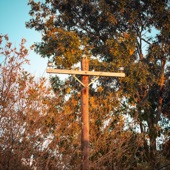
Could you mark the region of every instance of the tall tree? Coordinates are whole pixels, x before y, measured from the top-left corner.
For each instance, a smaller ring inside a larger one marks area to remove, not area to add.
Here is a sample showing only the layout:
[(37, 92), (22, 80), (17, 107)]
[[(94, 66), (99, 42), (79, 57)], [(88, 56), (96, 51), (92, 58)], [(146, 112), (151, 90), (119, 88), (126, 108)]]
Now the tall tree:
[[(91, 89), (91, 101), (94, 107), (94, 100), (97, 108), (105, 107), (104, 101), (107, 101), (106, 110), (102, 110), (101, 113), (95, 114), (95, 109), (91, 110), (91, 116), (95, 115), (95, 121), (98, 122), (95, 126), (102, 129), (103, 127), (101, 121), (105, 123), (107, 117), (117, 113), (130, 115), (132, 119), (139, 128), (140, 133), (143, 137), (146, 157), (145, 161), (150, 163), (151, 167), (157, 166), (161, 163), (156, 158), (158, 145), (156, 145), (156, 141), (163, 129), (160, 125), (163, 119), (169, 115), (169, 79), (169, 67), (168, 69), (170, 51), (169, 40), (170, 27), (169, 24), (170, 19), (169, 0), (132, 0), (128, 1), (124, 0), (96, 0), (92, 1), (82, 0), (46, 0), (45, 3), (32, 1), (28, 4), (31, 6), (30, 14), (33, 18), (27, 23), (27, 27), (32, 28), (42, 33), (42, 42), (36, 44), (35, 50), (44, 57), (51, 57), (57, 68), (65, 68), (69, 69), (74, 67), (80, 60), (83, 53), (90, 58), (90, 69), (96, 70), (111, 71), (117, 70), (119, 66), (125, 66), (126, 79), (120, 79), (100, 78), (97, 83), (98, 89), (102, 90), (100, 102), (96, 100), (96, 86)], [(115, 106), (114, 102), (114, 98), (117, 102)], [(93, 133), (97, 134), (97, 130)]]

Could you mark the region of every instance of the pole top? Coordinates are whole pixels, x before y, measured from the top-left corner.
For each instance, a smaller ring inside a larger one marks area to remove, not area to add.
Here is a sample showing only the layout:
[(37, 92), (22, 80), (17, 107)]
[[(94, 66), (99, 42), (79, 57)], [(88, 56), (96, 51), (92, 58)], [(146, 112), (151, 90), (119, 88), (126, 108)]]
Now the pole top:
[(82, 61), (84, 59), (88, 59), (88, 58), (86, 54), (83, 54), (82, 57)]

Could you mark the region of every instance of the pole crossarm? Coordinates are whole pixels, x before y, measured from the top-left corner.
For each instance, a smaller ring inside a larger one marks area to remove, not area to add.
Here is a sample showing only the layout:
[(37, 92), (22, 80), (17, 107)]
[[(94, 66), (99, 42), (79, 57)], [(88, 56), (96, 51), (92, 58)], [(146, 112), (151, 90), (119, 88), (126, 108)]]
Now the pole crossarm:
[(51, 68), (47, 68), (46, 71), (47, 73), (60, 74), (65, 74), (78, 75), (93, 76), (102, 76), (117, 77), (125, 77), (125, 73), (121, 73), (109, 72), (105, 72), (91, 71), (87, 71), (71, 70), (64, 70)]

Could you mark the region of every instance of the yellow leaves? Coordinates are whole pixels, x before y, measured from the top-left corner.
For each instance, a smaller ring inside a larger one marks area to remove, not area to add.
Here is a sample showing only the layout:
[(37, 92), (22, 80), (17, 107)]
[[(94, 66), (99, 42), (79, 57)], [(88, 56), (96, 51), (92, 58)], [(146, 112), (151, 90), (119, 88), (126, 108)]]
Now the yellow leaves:
[(130, 38), (130, 34), (129, 34), (125, 32), (124, 31), (123, 35), (125, 39), (129, 39)]
[(96, 91), (101, 93), (103, 91), (103, 87), (101, 86), (100, 86), (96, 89), (98, 90)]
[(72, 50), (70, 51), (73, 56), (75, 54), (75, 50), (74, 49), (70, 49)]
[(49, 19), (48, 21), (47, 19), (46, 26), (50, 28), (53, 24), (54, 17), (52, 15)]
[(27, 92), (30, 100), (34, 99), (35, 98), (38, 96), (38, 91), (34, 88), (29, 88)]
[(96, 106), (95, 98), (94, 97), (90, 97), (89, 102), (90, 100), (90, 104), (92, 109), (95, 108), (96, 108), (97, 104)]
[(73, 106), (77, 106), (78, 102), (76, 99), (72, 99), (72, 104)]
[(81, 43), (80, 38), (77, 34), (76, 32), (70, 31), (70, 32), (63, 29), (57, 28), (56, 30), (54, 42), (55, 40), (57, 43), (57, 48), (56, 57), (55, 59), (57, 64), (60, 65), (61, 65), (67, 68), (71, 68), (71, 66), (78, 62), (80, 59), (82, 52), (81, 48), (80, 50)]
[(132, 55), (134, 53), (135, 49), (134, 48), (130, 48), (129, 50), (129, 54)]
[(48, 104), (49, 103), (49, 99), (48, 98), (44, 98), (42, 101), (42, 104)]
[(112, 23), (116, 25), (118, 23), (116, 19), (113, 15), (109, 14), (108, 15), (108, 20), (111, 24)]
[(67, 94), (70, 93), (71, 89), (69, 86), (67, 89), (66, 87), (66, 92)]
[(124, 38), (123, 37), (119, 37), (118, 40), (120, 43), (124, 41)]
[(53, 29), (48, 30), (46, 34), (49, 38), (55, 39), (56, 38), (56, 34), (57, 30), (56, 28), (51, 28)]
[(124, 123), (125, 119), (124, 115), (120, 115), (119, 118), (119, 120), (122, 124), (126, 123), (125, 122)]
[(93, 106), (94, 102), (94, 97), (90, 97), (90, 102)]

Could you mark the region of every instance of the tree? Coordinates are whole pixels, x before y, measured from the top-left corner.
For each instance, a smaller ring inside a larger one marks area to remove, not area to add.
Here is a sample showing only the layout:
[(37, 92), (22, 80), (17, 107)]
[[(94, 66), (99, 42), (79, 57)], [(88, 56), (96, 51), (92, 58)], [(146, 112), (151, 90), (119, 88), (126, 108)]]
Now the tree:
[[(43, 3), (31, 1), (29, 4), (31, 7), (30, 14), (33, 18), (27, 24), (28, 27), (42, 32), (42, 42), (36, 44), (35, 50), (44, 57), (51, 57), (57, 68), (74, 68), (74, 65), (78, 63), (82, 54), (86, 54), (90, 60), (91, 69), (96, 70), (109, 71), (113, 71), (117, 70), (119, 66), (125, 66), (126, 79), (120, 79), (100, 78), (97, 85), (100, 89), (104, 87), (100, 103), (97, 102), (97, 108), (104, 105), (104, 100), (111, 101), (109, 106), (107, 101), (106, 110), (102, 110), (101, 114), (108, 115), (112, 115), (112, 113), (126, 114), (130, 115), (133, 120), (139, 128), (140, 133), (143, 137), (146, 159), (142, 162), (147, 162), (152, 167), (162, 164), (156, 157), (159, 156), (157, 149), (156, 141), (160, 134), (166, 134), (163, 128), (160, 124), (165, 117), (169, 118), (169, 91), (169, 70), (168, 66), (170, 49), (169, 42), (169, 23), (170, 18), (169, 7), (169, 1), (163, 0), (142, 0), (138, 1), (134, 0), (129, 1), (123, 0), (101, 0), (91, 1), (65, 0), (66, 1), (57, 0), (53, 1), (47, 0)], [(91, 102), (95, 101), (96, 87), (91, 89)], [(99, 122), (100, 115), (98, 112), (94, 120)], [(116, 106), (112, 101), (116, 92)], [(105, 122), (107, 116), (103, 116), (100, 121)], [(99, 129), (104, 127), (99, 123)], [(96, 113), (92, 109), (91, 114)], [(93, 132), (97, 135), (97, 130)]]
[[(0, 146), (0, 169), (31, 169), (35, 168), (40, 169), (54, 169), (58, 168), (61, 169), (64, 167), (69, 168), (72, 163), (74, 168), (79, 154), (79, 146), (78, 144), (80, 132), (79, 128), (80, 123), (76, 121), (79, 117), (74, 114), (77, 109), (77, 104), (76, 95), (68, 99), (64, 97), (65, 91), (69, 94), (69, 87), (62, 85), (62, 82), (55, 80), (51, 80), (59, 83), (60, 87), (55, 89), (55, 93), (54, 94), (45, 78), (37, 79), (28, 72), (24, 70), (23, 65), (30, 63), (27, 59), (28, 51), (24, 45), (26, 40), (24, 38), (21, 42), (19, 51), (16, 49), (8, 39), (8, 35), (0, 37), (0, 54), (3, 59), (3, 61), (0, 66), (0, 139), (1, 137)], [(77, 115), (80, 113), (77, 110)]]
[[(24, 57), (26, 56), (28, 52), (26, 48), (24, 46), (24, 40), (25, 42), (24, 38), (21, 43), (21, 48), (19, 52), (15, 49), (17, 48), (12, 48), (12, 42), (11, 44), (8, 40), (8, 36), (7, 35), (5, 36), (0, 36), (0, 46), (1, 44), (0, 53), (3, 61), (0, 66), (0, 104), (1, 102), (0, 109), (0, 129), (1, 133), (0, 134), (1, 140), (0, 144), (1, 152), (1, 169), (12, 169), (10, 168), (14, 167), (17, 169), (22, 168), (20, 169), (24, 168), (24, 164), (23, 166), (21, 160), (22, 156), (21, 154), (17, 155), (17, 151), (19, 148), (15, 147), (19, 145), (19, 142), (18, 135), (21, 133), (22, 129), (20, 129), (21, 122), (19, 121), (20, 117), (19, 116), (20, 112), (18, 106), (18, 105), (20, 101), (19, 97), (24, 94), (16, 90), (18, 83), (17, 84), (18, 78), (18, 76), (21, 76), (20, 69), (22, 64), (28, 62)], [(6, 42), (5, 46), (3, 43), (3, 38), (5, 38)], [(13, 152), (14, 148), (16, 150)]]
[[(54, 126), (53, 120), (54, 114), (57, 114), (55, 106), (60, 104), (61, 100), (61, 96), (57, 99), (57, 94), (54, 101), (54, 95), (51, 90), (45, 78), (41, 78), (37, 80), (30, 74), (24, 70), (23, 65), (29, 63), (27, 58), (28, 52), (24, 45), (26, 40), (24, 38), (21, 42), (19, 51), (16, 49), (8, 39), (8, 35), (4, 36), (0, 36), (0, 54), (3, 60), (0, 66), (0, 134), (0, 139), (1, 137), (0, 146), (0, 169), (31, 169), (35, 167), (42, 169), (43, 165), (47, 166), (51, 160), (46, 155), (51, 151), (46, 151), (46, 146), (53, 136)], [(43, 164), (40, 160), (44, 160)]]

